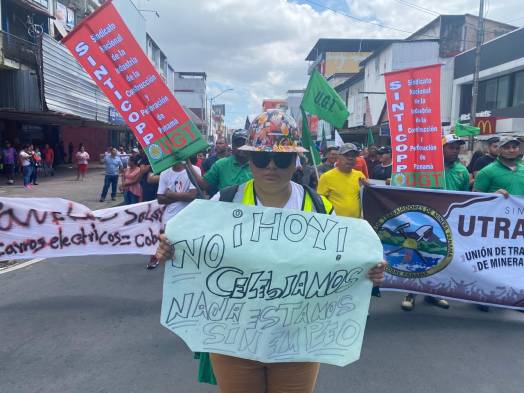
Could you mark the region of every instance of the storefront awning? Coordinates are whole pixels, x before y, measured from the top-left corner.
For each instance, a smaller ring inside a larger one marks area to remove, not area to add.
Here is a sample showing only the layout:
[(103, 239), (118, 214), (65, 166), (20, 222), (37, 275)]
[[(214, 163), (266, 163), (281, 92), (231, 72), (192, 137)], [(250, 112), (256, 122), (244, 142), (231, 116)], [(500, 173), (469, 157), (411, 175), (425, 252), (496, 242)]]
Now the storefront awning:
[(22, 112), (6, 109), (0, 109), (0, 120), (12, 120), (30, 124), (55, 126), (68, 125), (79, 127), (85, 127), (104, 128), (116, 130), (127, 130), (127, 125), (119, 125), (109, 124), (105, 122), (101, 122), (90, 120), (86, 120), (76, 116), (52, 111), (40, 112)]

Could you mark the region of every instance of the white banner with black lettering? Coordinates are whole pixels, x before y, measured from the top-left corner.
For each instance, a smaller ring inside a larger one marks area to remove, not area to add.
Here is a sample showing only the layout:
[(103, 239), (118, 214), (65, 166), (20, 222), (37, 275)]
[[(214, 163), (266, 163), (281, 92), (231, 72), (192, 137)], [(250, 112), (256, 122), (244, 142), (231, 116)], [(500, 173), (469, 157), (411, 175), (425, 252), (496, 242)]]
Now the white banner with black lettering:
[(163, 225), (163, 215), (165, 207), (154, 201), (93, 211), (81, 204), (58, 198), (0, 198), (0, 260), (27, 259), (41, 257), (53, 257), (120, 254), (138, 254), (151, 255), (155, 253), (158, 241), (158, 234)]

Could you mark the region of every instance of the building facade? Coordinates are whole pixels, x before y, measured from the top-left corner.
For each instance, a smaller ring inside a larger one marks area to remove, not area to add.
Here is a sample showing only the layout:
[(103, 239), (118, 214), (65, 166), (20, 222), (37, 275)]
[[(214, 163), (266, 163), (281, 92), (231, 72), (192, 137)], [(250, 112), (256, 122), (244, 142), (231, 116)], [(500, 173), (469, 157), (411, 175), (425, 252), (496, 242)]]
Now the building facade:
[[(520, 28), (483, 44), (481, 48), (479, 83), (476, 120), (476, 125), (480, 127), (482, 134), (509, 133), (524, 136), (524, 47), (522, 43), (524, 39), (524, 28)], [(468, 121), (470, 117), (475, 56), (475, 50), (470, 50), (459, 55), (455, 58), (452, 103), (452, 116), (454, 120)]]

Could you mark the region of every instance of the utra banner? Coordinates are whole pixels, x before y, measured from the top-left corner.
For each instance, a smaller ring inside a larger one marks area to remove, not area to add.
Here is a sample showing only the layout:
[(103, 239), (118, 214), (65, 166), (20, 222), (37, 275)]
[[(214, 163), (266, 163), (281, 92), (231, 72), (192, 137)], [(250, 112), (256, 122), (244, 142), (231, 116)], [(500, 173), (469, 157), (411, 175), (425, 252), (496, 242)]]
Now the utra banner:
[(428, 66), (408, 69), (387, 73), (385, 75), (387, 106), (391, 138), (393, 166), (391, 181), (392, 185), (430, 188), (445, 188), (440, 107), (440, 80), (441, 64)]
[(383, 288), (399, 291), (425, 294), (488, 305), (511, 308), (524, 308), (524, 197), (506, 197), (496, 194), (468, 193), (438, 190), (385, 187), (366, 187), (363, 193), (363, 205), (364, 217), (374, 228), (381, 240), (384, 250), (384, 259), (388, 262), (386, 279)]
[(186, 159), (207, 147), (207, 143), (202, 138), (200, 132), (181, 107), (129, 30), (111, 2), (107, 2), (86, 19), (65, 38), (63, 42), (112, 103), (124, 119), (144, 149), (155, 172), (159, 172), (170, 167), (176, 162)]

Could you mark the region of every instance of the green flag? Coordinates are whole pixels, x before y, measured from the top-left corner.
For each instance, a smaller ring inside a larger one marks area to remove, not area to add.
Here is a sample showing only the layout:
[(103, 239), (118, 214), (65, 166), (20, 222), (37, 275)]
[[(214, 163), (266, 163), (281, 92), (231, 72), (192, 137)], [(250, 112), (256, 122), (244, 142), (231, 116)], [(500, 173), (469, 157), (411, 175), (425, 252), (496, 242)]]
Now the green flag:
[(309, 151), (309, 158), (311, 163), (316, 166), (321, 164), (321, 159), (318, 151), (315, 145), (312, 140), (311, 134), (308, 125), (308, 121), (307, 116), (303, 108), (301, 106), (302, 120), (302, 143), (303, 147)]
[(367, 143), (368, 148), (369, 146), (374, 144), (374, 138), (373, 133), (371, 128), (368, 128)]
[(480, 129), (481, 128), (472, 126), (468, 123), (466, 124), (462, 124), (457, 121), (455, 125), (455, 134), (460, 137), (471, 136), (480, 134)]
[(336, 91), (329, 85), (321, 74), (315, 69), (311, 75), (310, 79), (301, 104), (302, 109), (315, 115), (336, 127), (341, 128), (349, 115), (346, 105)]

